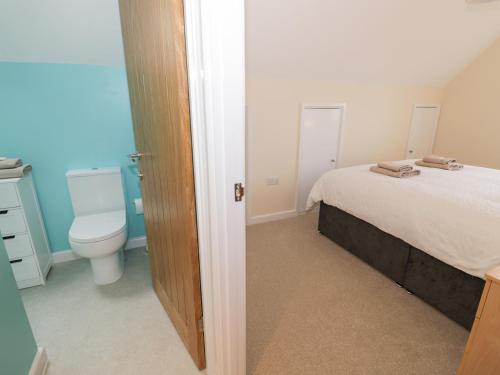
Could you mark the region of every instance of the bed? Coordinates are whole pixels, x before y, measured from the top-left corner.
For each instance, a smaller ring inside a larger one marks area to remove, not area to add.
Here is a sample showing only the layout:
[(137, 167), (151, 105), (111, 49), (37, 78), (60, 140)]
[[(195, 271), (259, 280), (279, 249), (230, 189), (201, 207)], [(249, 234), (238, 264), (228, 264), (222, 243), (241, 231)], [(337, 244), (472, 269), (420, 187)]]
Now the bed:
[(337, 169), (324, 174), (313, 186), (307, 203), (308, 208), (320, 202), (319, 231), (378, 270), (464, 327), (471, 329), (484, 284), (484, 276), (487, 271), (500, 264), (500, 171), (466, 165), (463, 170), (451, 172), (438, 169), (419, 167), (423, 172), (420, 176), (404, 179), (393, 178), (370, 172), (368, 164), (354, 167)]

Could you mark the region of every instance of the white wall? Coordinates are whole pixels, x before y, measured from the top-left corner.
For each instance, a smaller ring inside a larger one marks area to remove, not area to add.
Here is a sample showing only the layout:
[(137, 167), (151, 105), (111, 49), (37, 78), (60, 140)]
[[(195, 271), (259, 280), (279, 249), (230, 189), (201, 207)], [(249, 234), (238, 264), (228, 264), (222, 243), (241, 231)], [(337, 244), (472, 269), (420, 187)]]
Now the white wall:
[(441, 119), (438, 129), (434, 152), (439, 154), (448, 155), (458, 158), (461, 162), (488, 167), (500, 169), (500, 37), (494, 44), (484, 52), (469, 66), (450, 83), (446, 89), (441, 111)]
[[(246, 4), (247, 84), (247, 214), (249, 218), (293, 210), (295, 206), (298, 146), (301, 103), (346, 103), (346, 120), (339, 166), (403, 158), (414, 104), (441, 104), (445, 86), (498, 37), (500, 30), (500, 3), (469, 5), (463, 0), (425, 0), (417, 1), (383, 0), (372, 2), (365, 0), (248, 0)], [(268, 176), (279, 176), (280, 185), (267, 186), (265, 181)], [(438, 141), (438, 149), (444, 144)]]
[(363, 83), (437, 85), (444, 86), (483, 50), (494, 41), (500, 32), (500, 1), (489, 4), (467, 5), (466, 0), (247, 0), (247, 73), (250, 78), (313, 79)]
[[(313, 104), (318, 103), (326, 104), (347, 103), (339, 163), (339, 167), (385, 160), (401, 159), (404, 157), (413, 107), (416, 104), (441, 104), (443, 90), (439, 88), (411, 86), (395, 86), (344, 84), (327, 81), (273, 80), (249, 78), (247, 82), (247, 154), (248, 218), (291, 210), (295, 208), (298, 148), (301, 103)], [(279, 176), (280, 185), (266, 186), (266, 178), (270, 176)]]

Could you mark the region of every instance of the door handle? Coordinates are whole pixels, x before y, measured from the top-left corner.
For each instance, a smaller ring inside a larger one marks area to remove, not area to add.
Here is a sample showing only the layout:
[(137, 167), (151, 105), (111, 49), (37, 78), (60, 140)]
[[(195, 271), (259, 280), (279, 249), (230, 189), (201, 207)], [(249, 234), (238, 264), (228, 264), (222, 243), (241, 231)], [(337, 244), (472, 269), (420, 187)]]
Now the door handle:
[(331, 160), (329, 161), (333, 163), (337, 161), (335, 159), (331, 159)]
[[(136, 151), (136, 152), (129, 154), (128, 157), (135, 163), (144, 157), (144, 154), (140, 152)], [(144, 176), (144, 175), (139, 168), (139, 172), (137, 174), (140, 180), (143, 180)]]
[(144, 155), (143, 153), (139, 152), (136, 151), (136, 152), (129, 154), (128, 156), (134, 163), (141, 159)]
[(409, 150), (409, 153), (413, 153), (413, 150)]

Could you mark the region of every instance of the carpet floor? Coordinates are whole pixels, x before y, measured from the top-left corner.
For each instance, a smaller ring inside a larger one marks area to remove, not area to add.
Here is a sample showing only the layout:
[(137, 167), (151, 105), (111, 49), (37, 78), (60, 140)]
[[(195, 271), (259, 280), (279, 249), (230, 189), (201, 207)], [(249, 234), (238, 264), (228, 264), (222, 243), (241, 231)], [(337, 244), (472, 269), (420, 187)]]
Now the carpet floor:
[(357, 258), (317, 232), (317, 213), (310, 213), (291, 219), (247, 227), (247, 374), (262, 375), (329, 374), (406, 375), (450, 375), (456, 373), (469, 332), (433, 308), (399, 287), (393, 282)]

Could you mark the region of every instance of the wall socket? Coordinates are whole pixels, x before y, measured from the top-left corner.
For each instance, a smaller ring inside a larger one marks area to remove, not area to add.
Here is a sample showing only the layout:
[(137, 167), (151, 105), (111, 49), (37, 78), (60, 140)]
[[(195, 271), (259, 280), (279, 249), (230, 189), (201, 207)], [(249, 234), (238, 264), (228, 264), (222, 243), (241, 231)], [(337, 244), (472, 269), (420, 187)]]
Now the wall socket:
[(278, 185), (279, 183), (279, 177), (277, 176), (271, 176), (266, 179), (266, 184), (270, 186), (273, 185)]

